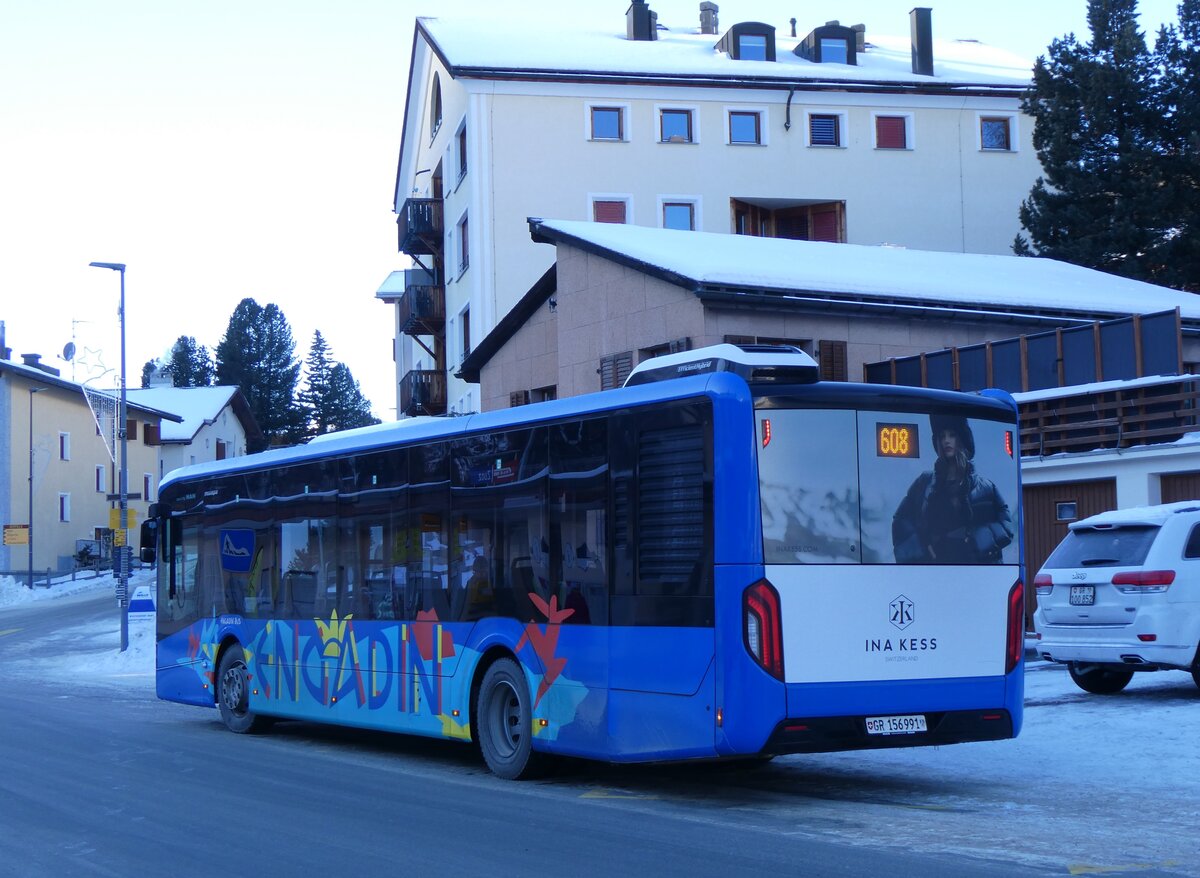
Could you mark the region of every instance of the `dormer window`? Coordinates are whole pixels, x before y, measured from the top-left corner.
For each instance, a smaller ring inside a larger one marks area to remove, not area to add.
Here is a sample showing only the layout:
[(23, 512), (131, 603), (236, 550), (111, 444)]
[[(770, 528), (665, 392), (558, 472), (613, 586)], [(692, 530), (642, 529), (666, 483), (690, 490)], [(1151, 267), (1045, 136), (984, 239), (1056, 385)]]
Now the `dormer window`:
[(767, 41), (765, 36), (760, 34), (745, 34), (739, 40), (739, 60), (766, 60)]
[(760, 22), (744, 22), (733, 25), (717, 45), (717, 50), (726, 53), (731, 59), (738, 60), (776, 61), (775, 30), (773, 26)]
[(836, 22), (831, 22), (815, 29), (793, 49), (795, 55), (815, 63), (832, 63), (857, 65), (858, 36), (854, 28), (843, 26)]
[(821, 47), (820, 51), (822, 63), (831, 63), (848, 64), (849, 51), (846, 40), (840, 38), (836, 39), (825, 38), (821, 40)]

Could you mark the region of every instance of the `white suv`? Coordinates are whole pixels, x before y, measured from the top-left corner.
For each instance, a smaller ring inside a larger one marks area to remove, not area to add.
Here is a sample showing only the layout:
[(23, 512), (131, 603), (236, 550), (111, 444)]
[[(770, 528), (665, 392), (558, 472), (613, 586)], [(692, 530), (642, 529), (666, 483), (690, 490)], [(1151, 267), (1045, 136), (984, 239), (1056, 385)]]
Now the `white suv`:
[(1033, 618), (1041, 654), (1046, 660), (1067, 663), (1074, 683), (1090, 693), (1109, 694), (1123, 690), (1135, 671), (1173, 669), (1188, 670), (1200, 687), (1200, 501), (1185, 502), (1105, 512), (1071, 524), (1069, 533), (1054, 551), (1035, 578), (1038, 608)]

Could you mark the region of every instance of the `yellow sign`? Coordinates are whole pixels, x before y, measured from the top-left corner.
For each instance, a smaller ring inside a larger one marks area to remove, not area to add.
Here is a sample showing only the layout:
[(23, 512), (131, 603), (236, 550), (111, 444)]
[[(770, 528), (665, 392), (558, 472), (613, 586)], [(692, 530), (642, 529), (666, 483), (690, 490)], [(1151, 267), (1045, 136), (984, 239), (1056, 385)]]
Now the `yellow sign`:
[(29, 525), (25, 524), (21, 525), (3, 525), (3, 545), (27, 545), (29, 542)]
[(113, 540), (112, 542), (113, 546), (118, 547), (123, 546), (127, 544), (127, 530), (115, 529), (113, 531)]
[[(120, 509), (109, 509), (109, 528), (115, 531), (120, 529)], [(128, 526), (130, 529), (138, 527), (137, 512), (133, 509), (127, 509), (127, 516)]]

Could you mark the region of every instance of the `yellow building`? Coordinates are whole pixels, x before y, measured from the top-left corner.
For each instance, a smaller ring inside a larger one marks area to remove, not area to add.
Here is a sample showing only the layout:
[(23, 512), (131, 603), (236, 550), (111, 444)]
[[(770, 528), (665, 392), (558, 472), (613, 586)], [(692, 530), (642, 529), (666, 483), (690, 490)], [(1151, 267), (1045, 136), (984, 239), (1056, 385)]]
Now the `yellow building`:
[[(99, 419), (109, 436), (106, 442), (81, 385), (58, 377), (58, 371), (41, 363), (38, 355), (23, 354), (23, 363), (12, 362), (7, 349), (0, 351), (0, 522), (6, 530), (6, 545), (0, 546), (0, 574), (24, 573), (31, 568), (38, 572), (71, 570), (76, 556), (85, 545), (92, 556), (111, 552), (113, 513), (119, 505), (112, 497), (119, 492), (120, 449), (115, 422), (116, 406), (108, 405), (109, 415)], [(130, 520), (135, 528), (157, 495), (159, 446), (162, 421), (179, 422), (179, 416), (130, 402), (127, 407), (128, 484)], [(138, 534), (133, 530), (131, 542), (136, 546)]]

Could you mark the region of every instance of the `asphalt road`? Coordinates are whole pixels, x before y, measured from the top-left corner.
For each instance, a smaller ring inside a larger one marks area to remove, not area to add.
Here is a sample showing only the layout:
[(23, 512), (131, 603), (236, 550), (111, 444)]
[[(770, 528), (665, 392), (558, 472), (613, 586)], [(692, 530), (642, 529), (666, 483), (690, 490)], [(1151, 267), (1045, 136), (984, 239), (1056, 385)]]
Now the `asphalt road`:
[[(929, 853), (919, 831), (900, 843), (878, 829), (893, 820), (921, 827), (920, 781), (899, 787), (884, 777), (867, 785), (788, 763), (750, 769), (716, 765), (624, 768), (567, 762), (555, 777), (536, 783), (502, 782), (485, 771), (470, 746), (297, 723), (280, 723), (266, 736), (235, 736), (224, 730), (216, 712), (161, 702), (144, 686), (71, 683), (39, 673), (28, 652), (49, 635), (115, 615), (110, 596), (0, 612), (0, 667), (17, 669), (0, 677), (0, 876), (257, 875), (321, 874), (404, 875), (738, 876), (743, 875), (864, 876), (1005, 876), (1067, 874), (1064, 869), (997, 852)], [(976, 821), (983, 834), (993, 817), (981, 801)], [(56, 641), (56, 649), (77, 648), (69, 637)], [(1138, 868), (1137, 875), (1182, 873)], [(95, 648), (81, 637), (78, 648)]]

